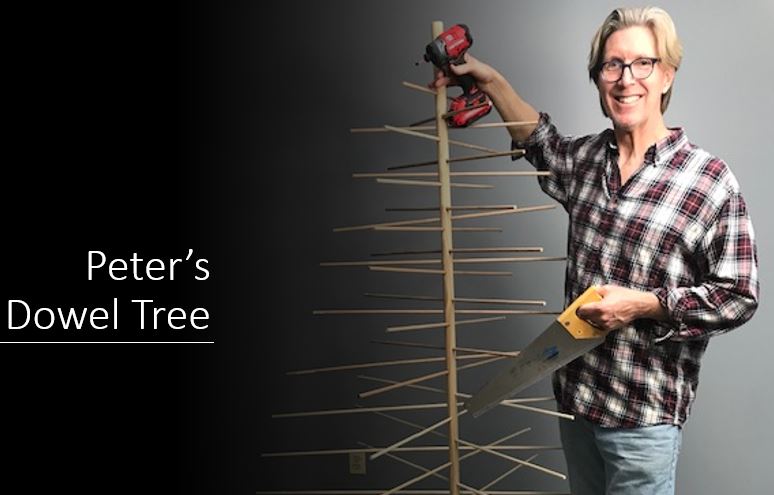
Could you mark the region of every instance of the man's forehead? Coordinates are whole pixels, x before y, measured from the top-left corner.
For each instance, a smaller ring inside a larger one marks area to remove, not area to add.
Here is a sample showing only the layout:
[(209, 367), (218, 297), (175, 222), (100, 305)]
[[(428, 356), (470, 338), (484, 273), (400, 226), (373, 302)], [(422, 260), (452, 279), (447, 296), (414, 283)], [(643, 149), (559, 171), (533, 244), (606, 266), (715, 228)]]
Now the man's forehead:
[(616, 31), (609, 36), (605, 43), (604, 50), (606, 57), (624, 57), (628, 58), (651, 57), (656, 56), (656, 42), (655, 37), (649, 28), (642, 26), (634, 26)]

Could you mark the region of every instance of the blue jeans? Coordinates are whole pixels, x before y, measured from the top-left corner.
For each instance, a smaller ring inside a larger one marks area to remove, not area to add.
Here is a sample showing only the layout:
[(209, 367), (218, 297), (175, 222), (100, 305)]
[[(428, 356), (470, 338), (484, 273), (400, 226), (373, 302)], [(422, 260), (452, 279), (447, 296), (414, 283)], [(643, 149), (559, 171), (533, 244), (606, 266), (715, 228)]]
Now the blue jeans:
[(616, 428), (603, 428), (577, 417), (575, 421), (559, 420), (561, 438), (567, 463), (570, 486), (572, 495), (674, 495), (676, 469), (682, 434), (680, 426), (662, 425), (632, 429)]

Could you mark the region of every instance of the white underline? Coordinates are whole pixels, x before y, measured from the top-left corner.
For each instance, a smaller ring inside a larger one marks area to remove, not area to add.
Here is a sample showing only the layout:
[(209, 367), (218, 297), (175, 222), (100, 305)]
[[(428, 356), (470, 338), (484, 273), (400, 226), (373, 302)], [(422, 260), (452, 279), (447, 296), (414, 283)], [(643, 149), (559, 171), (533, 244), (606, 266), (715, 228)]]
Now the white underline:
[(0, 344), (214, 344), (214, 341), (2, 341)]

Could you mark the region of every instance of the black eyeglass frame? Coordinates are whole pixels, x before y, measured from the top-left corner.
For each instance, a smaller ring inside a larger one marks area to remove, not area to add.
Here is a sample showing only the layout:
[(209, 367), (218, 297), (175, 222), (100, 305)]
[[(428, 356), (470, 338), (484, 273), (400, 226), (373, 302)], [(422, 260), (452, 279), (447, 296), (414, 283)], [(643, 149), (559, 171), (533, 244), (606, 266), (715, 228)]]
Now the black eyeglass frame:
[[(605, 62), (600, 63), (598, 70), (599, 76), (603, 81), (611, 83), (618, 83), (622, 78), (627, 67), (630, 71), (634, 80), (642, 80), (646, 79), (652, 75), (656, 63), (660, 62), (661, 58), (647, 57), (640, 57), (627, 64), (621, 60), (615, 59)], [(615, 80), (607, 80), (603, 75), (604, 67), (612, 62), (617, 62), (621, 64), (621, 71), (619, 77)], [(636, 63), (643, 60), (647, 60), (651, 62), (651, 69), (647, 76), (641, 77), (636, 77), (633, 70), (632, 66)]]

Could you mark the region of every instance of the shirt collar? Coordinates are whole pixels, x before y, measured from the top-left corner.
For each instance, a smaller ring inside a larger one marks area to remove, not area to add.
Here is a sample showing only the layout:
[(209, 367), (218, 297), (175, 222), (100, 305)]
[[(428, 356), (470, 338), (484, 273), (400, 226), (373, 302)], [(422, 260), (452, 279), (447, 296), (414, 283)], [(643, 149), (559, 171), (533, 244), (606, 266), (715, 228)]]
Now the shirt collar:
[[(688, 144), (688, 140), (683, 128), (679, 127), (669, 128), (670, 134), (663, 138), (650, 147), (646, 153), (645, 160), (647, 164), (655, 166), (667, 165), (677, 152)], [(608, 149), (618, 153), (618, 149), (614, 131), (608, 128), (604, 132), (607, 143)]]

